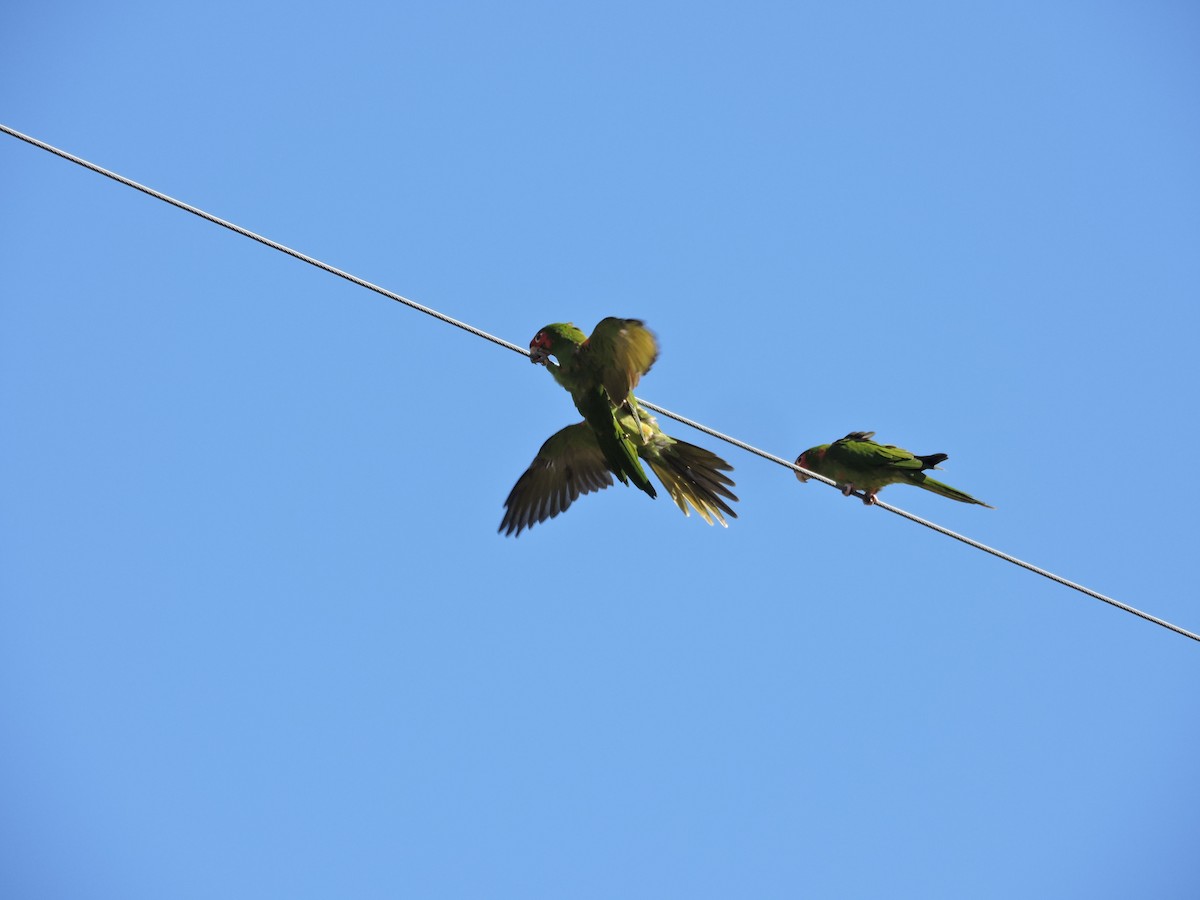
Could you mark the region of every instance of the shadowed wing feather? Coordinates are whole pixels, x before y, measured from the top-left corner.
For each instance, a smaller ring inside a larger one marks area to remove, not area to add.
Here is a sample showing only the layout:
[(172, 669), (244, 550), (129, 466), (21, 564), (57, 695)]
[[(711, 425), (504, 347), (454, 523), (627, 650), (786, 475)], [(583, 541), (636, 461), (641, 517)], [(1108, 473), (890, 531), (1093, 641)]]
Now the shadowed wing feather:
[(658, 346), (653, 334), (641, 320), (609, 317), (601, 321), (581, 348), (588, 365), (604, 386), (612, 402), (617, 405), (623, 402), (638, 384), (641, 376), (650, 370), (658, 355)]
[(519, 535), (521, 531), (564, 512), (580, 495), (600, 490), (612, 485), (613, 480), (595, 435), (585, 422), (580, 422), (556, 432), (542, 445), (530, 466), (517, 481), (505, 502), (506, 511), (498, 530), (508, 535)]

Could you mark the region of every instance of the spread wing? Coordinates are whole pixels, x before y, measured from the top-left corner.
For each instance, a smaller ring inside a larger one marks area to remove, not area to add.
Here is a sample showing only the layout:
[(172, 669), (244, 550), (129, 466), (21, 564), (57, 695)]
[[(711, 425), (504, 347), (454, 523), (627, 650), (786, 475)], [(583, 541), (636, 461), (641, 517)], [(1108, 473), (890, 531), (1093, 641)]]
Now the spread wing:
[(593, 431), (585, 422), (580, 422), (556, 432), (542, 445), (530, 466), (517, 481), (505, 502), (506, 511), (498, 530), (508, 535), (519, 535), (521, 531), (564, 512), (580, 495), (604, 489), (614, 482)]
[(637, 385), (642, 375), (650, 370), (658, 354), (658, 345), (653, 334), (641, 320), (609, 317), (601, 321), (581, 348), (580, 353), (605, 389), (614, 405), (622, 403)]

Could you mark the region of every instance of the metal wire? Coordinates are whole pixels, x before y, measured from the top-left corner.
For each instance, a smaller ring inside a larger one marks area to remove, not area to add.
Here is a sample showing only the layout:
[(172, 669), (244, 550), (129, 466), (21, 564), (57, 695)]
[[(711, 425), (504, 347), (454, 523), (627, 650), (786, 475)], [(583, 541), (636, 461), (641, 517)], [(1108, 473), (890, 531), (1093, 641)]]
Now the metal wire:
[(234, 232), (339, 277), (511, 350), (528, 356), (528, 350), (358, 277), (172, 197), (18, 131), (0, 123), (0, 131), (90, 170)]
[[(0, 131), (11, 136), (234, 232), (367, 289), (525, 356), (529, 356), (528, 350), (344, 271), (97, 165), (0, 123)], [(1094, 598), (1200, 643), (1199, 635), (1008, 554), (877, 499), (873, 505)], [(837, 482), (665, 408), (639, 398), (641, 405), (720, 440), (830, 486), (840, 487)]]

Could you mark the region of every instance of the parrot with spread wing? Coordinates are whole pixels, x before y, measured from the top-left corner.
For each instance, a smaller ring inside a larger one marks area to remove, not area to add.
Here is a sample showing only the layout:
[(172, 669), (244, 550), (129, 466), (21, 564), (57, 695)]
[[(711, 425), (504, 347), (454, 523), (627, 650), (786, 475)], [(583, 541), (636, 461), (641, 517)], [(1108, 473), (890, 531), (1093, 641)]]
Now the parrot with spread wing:
[(724, 516), (737, 517), (726, 501), (738, 499), (729, 489), (735, 483), (723, 473), (733, 468), (715, 453), (666, 435), (652, 416), (643, 411), (632, 393), (642, 375), (649, 371), (658, 355), (657, 341), (641, 320), (609, 317), (602, 320), (588, 337), (571, 323), (554, 323), (540, 330), (530, 343), (530, 361), (544, 366), (571, 396), (584, 421), (563, 428), (543, 444), (529, 468), (519, 479), (508, 496), (499, 530), (510, 536), (563, 512), (580, 496), (613, 485), (613, 475), (624, 484), (632, 484), (653, 498), (658, 495), (642, 464), (643, 460), (658, 477), (678, 507), (689, 516), (689, 504), (706, 522), (727, 525)]
[[(875, 432), (853, 432), (836, 441), (808, 449), (795, 460), (796, 465), (838, 482), (842, 493), (848, 496), (856, 489), (864, 491), (863, 502), (868, 505), (874, 504), (879, 491), (888, 484), (907, 483), (961, 502), (994, 508), (962, 491), (927, 476), (925, 470), (938, 468), (949, 457), (943, 453), (919, 456), (892, 445), (882, 445), (871, 440)], [(796, 476), (802, 482), (808, 481), (809, 477), (797, 471)]]

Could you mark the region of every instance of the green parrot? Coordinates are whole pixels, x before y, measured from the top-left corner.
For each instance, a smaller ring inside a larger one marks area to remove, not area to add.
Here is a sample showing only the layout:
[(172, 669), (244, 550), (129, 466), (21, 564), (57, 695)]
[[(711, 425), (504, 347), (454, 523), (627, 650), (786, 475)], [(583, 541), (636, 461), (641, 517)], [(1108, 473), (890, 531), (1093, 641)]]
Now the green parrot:
[(569, 392), (584, 420), (560, 430), (543, 444), (529, 468), (518, 480), (505, 502), (506, 512), (498, 529), (509, 536), (562, 513), (581, 495), (611, 486), (614, 474), (623, 484), (632, 484), (653, 498), (658, 495), (641, 462), (645, 461), (667, 489), (675, 504), (688, 516), (690, 505), (706, 522), (727, 525), (724, 516), (737, 517), (726, 501), (739, 499), (729, 489), (735, 483), (723, 473), (733, 468), (716, 454), (663, 433), (654, 417), (643, 411), (632, 393), (643, 374), (650, 370), (658, 354), (657, 341), (641, 320), (609, 317), (602, 320), (588, 337), (571, 323), (554, 323), (540, 330), (530, 342), (530, 361), (545, 366), (557, 382)]
[[(876, 432), (853, 432), (831, 444), (820, 445), (804, 451), (795, 461), (797, 465), (838, 482), (843, 494), (848, 496), (856, 489), (864, 491), (863, 502), (868, 505), (875, 504), (877, 493), (885, 486), (896, 483), (907, 483), (961, 502), (994, 508), (966, 493), (925, 475), (925, 470), (938, 468), (949, 457), (943, 453), (919, 456), (892, 445), (881, 445), (870, 439)], [(803, 483), (810, 477), (797, 472), (796, 476)]]

